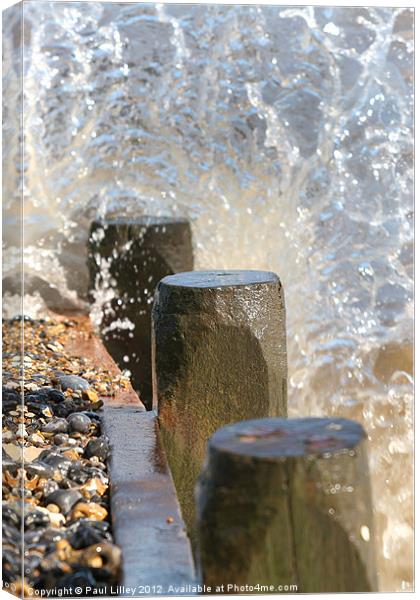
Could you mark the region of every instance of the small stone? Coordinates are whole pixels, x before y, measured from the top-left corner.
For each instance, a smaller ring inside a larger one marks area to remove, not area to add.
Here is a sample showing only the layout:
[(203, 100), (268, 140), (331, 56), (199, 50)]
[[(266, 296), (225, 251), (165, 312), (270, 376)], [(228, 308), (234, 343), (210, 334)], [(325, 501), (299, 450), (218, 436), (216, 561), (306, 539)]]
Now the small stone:
[(79, 502), (74, 508), (72, 512), (72, 519), (86, 518), (90, 519), (94, 519), (100, 521), (106, 518), (107, 514), (108, 514), (107, 510), (98, 504), (92, 503)]
[(61, 539), (65, 536), (65, 533), (54, 528), (47, 528), (46, 530), (42, 532), (41, 539), (42, 541), (55, 543)]
[(36, 509), (29, 509), (28, 513), (24, 516), (24, 529), (27, 530), (34, 528), (40, 527), (44, 527), (49, 524), (50, 520), (48, 514), (49, 511), (41, 507), (36, 507)]
[(57, 417), (50, 421), (42, 427), (42, 431), (46, 433), (50, 433), (54, 434), (61, 433), (66, 433), (68, 429), (68, 424), (66, 419)]
[(76, 391), (83, 391), (87, 390), (90, 386), (88, 382), (81, 377), (72, 375), (58, 375), (56, 378), (60, 386), (63, 391), (70, 389)]
[(101, 461), (105, 461), (108, 455), (110, 450), (108, 441), (106, 437), (102, 436), (97, 438), (90, 440), (85, 449), (84, 455), (87, 459), (95, 456)]
[(19, 437), (24, 439), (28, 437), (28, 434), (23, 424), (19, 424), (16, 433), (16, 437), (19, 438)]
[(46, 479), (42, 478), (39, 482), (38, 486), (44, 497), (48, 497), (50, 495), (55, 491), (59, 489), (59, 484), (55, 481), (51, 479)]
[(102, 496), (109, 487), (103, 483), (99, 478), (93, 478), (85, 483), (81, 488), (81, 493), (85, 496), (89, 498), (95, 494)]
[(90, 595), (90, 592), (97, 587), (97, 582), (93, 576), (92, 571), (88, 568), (82, 568), (77, 570), (77, 572), (68, 574), (58, 580), (55, 586), (57, 590), (64, 590), (64, 594), (70, 589), (77, 589), (82, 596)]
[(90, 418), (86, 415), (82, 413), (73, 413), (67, 418), (69, 425), (70, 431), (78, 432), (83, 433), (88, 433), (91, 423)]
[(72, 463), (69, 459), (58, 453), (49, 451), (43, 451), (46, 453), (41, 455), (41, 458), (46, 464), (51, 466), (54, 470), (58, 470), (62, 476), (66, 476), (69, 469)]
[(41, 460), (37, 460), (33, 462), (25, 465), (25, 469), (28, 475), (32, 476), (39, 475), (42, 479), (46, 481), (50, 479), (54, 476), (54, 469), (49, 465), (45, 463)]
[(43, 448), (38, 448), (31, 446), (27, 447), (23, 447), (13, 444), (3, 444), (3, 449), (6, 453), (13, 461), (20, 462), (31, 462), (38, 458), (43, 451)]
[(36, 433), (32, 433), (28, 438), (28, 441), (32, 443), (34, 443), (43, 444), (45, 440), (44, 439), (42, 436)]
[(43, 448), (39, 448), (32, 446), (28, 447), (23, 448), (23, 453), (24, 461), (27, 462), (31, 462), (35, 460), (39, 457), (43, 450)]
[(6, 431), (2, 433), (2, 441), (5, 442), (10, 442), (16, 439), (14, 438), (16, 437), (13, 432), (9, 431)]
[(53, 439), (55, 445), (61, 445), (67, 443), (68, 443), (69, 438), (68, 434), (64, 433), (58, 433), (60, 434), (56, 434)]
[(80, 457), (78, 451), (77, 453), (77, 449), (71, 449), (64, 452), (63, 451), (63, 456), (67, 457), (68, 458), (73, 461), (78, 461)]
[(56, 504), (64, 515), (68, 514), (72, 508), (78, 501), (82, 499), (82, 495), (77, 490), (71, 489), (65, 490), (59, 489), (48, 496), (45, 500), (49, 503)]
[(99, 397), (96, 391), (90, 388), (90, 389), (87, 390), (83, 392), (82, 396), (83, 398), (88, 400), (93, 403), (98, 401), (99, 399)]
[(59, 527), (65, 523), (65, 518), (61, 513), (57, 513), (49, 512), (49, 517), (51, 525), (55, 527)]

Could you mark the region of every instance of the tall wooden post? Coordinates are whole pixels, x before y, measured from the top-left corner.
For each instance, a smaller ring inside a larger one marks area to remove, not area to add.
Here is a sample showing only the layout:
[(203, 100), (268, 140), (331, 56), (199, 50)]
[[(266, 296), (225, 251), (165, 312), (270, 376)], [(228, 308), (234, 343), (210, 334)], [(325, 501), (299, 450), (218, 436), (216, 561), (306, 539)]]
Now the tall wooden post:
[(102, 307), (101, 336), (107, 349), (121, 368), (130, 370), (133, 387), (139, 394), (146, 407), (150, 410), (152, 403), (151, 344), (151, 312), (155, 287), (160, 279), (164, 276), (193, 268), (193, 255), (190, 226), (188, 221), (169, 217), (152, 217), (146, 216), (137, 219), (125, 218), (94, 222), (91, 227), (89, 247), (89, 262), (91, 295), (101, 288), (111, 292), (112, 298), (105, 301)]
[(158, 409), (159, 421), (163, 439), (187, 528), (193, 543), (195, 539), (194, 488), (205, 454), (207, 440), (216, 429), (225, 424), (252, 417), (287, 415), (287, 382), (285, 308), (282, 287), (277, 274), (260, 271), (205, 271), (178, 274), (164, 278), (158, 285), (153, 312), (153, 339), (152, 343), (153, 361), (154, 406)]
[[(209, 441), (207, 460), (197, 487), (197, 505), (201, 572), (204, 583), (213, 587), (232, 584), (253, 586), (257, 584), (266, 585), (271, 592), (287, 591), (284, 586), (298, 586), (293, 591), (312, 593), (376, 591), (377, 587), (371, 495), (364, 431), (358, 423), (343, 419), (306, 418), (302, 419), (266, 419), (246, 421), (219, 429)], [(239, 590), (226, 589), (227, 593)]]

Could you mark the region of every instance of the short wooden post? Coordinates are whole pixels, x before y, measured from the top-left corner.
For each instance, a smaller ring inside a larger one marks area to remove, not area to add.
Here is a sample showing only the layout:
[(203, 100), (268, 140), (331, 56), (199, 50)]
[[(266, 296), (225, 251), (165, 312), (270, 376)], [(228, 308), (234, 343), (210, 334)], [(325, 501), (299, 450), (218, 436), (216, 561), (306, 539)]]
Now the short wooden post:
[(105, 301), (101, 309), (101, 336), (107, 349), (121, 368), (130, 370), (133, 387), (139, 394), (146, 408), (150, 409), (152, 401), (151, 346), (151, 314), (154, 291), (159, 280), (164, 276), (193, 268), (193, 255), (190, 226), (187, 220), (168, 217), (152, 217), (146, 216), (139, 218), (120, 218), (112, 220), (94, 222), (91, 227), (89, 246), (89, 261), (91, 297), (98, 293), (98, 289), (105, 290), (104, 299), (107, 292), (111, 291), (112, 298)]
[(152, 317), (152, 336), (154, 407), (158, 409), (159, 420), (163, 439), (188, 532), (194, 545), (195, 535), (194, 487), (205, 455), (207, 439), (222, 425), (246, 418), (269, 416), (286, 416), (287, 408), (286, 387), (287, 375), (284, 297), (281, 284), (276, 274), (262, 271), (204, 271), (178, 274), (164, 278), (158, 285)]
[[(211, 586), (235, 584), (254, 586), (258, 584), (274, 587), (265, 591), (288, 591), (283, 586), (289, 586), (288, 590), (311, 593), (376, 591), (377, 583), (374, 550), (374, 538), (369, 471), (367, 462), (364, 430), (358, 423), (343, 419), (306, 418), (302, 419), (264, 419), (241, 422), (220, 429), (209, 439), (207, 460), (196, 489), (201, 570), (204, 583)], [(226, 589), (228, 594), (239, 590)]]

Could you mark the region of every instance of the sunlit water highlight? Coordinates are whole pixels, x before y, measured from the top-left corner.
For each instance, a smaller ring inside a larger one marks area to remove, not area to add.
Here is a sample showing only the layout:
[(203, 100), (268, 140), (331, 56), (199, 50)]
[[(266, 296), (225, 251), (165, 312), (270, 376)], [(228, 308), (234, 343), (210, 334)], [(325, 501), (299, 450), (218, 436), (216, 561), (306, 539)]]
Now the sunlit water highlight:
[[(46, 305), (83, 306), (87, 283), (84, 248), (91, 219), (107, 214), (180, 214), (192, 220), (197, 268), (255, 268), (277, 271), (286, 289), (291, 415), (337, 415), (358, 419), (368, 430), (382, 590), (410, 589), (412, 584), (412, 245), (412, 122), (413, 12), (405, 9), (162, 5), (34, 2), (24, 4), (25, 261), (26, 283), (25, 313), (42, 312)], [(16, 17), (11, 13), (5, 19), (6, 49), (14, 58), (4, 68), (7, 143), (5, 150), (5, 275), (12, 277), (19, 263), (13, 207), (19, 175), (17, 142), (19, 85)], [(13, 310), (13, 285), (4, 309)]]

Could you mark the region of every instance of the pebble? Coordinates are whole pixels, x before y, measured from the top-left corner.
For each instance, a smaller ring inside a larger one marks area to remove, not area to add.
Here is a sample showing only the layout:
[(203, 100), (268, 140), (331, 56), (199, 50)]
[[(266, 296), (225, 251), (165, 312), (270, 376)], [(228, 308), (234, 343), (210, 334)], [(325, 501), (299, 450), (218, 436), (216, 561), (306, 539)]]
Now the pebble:
[(90, 418), (86, 415), (82, 413), (72, 413), (68, 418), (69, 427), (71, 431), (82, 433), (87, 433), (90, 428), (91, 422)]
[(84, 502), (79, 502), (74, 508), (71, 515), (73, 519), (84, 518), (94, 519), (99, 521), (105, 519), (108, 513), (106, 509), (100, 505), (92, 502), (88, 503)]
[(61, 590), (76, 589), (80, 590), (82, 596), (89, 595), (88, 592), (91, 592), (96, 587), (97, 583), (93, 575), (91, 570), (88, 568), (80, 568), (77, 572), (66, 575), (57, 581), (56, 588), (57, 590)]
[(90, 385), (87, 380), (86, 380), (81, 377), (73, 375), (57, 375), (56, 378), (62, 390), (64, 391), (68, 389), (72, 389), (74, 391), (84, 391), (89, 389)]
[(85, 449), (84, 455), (87, 459), (95, 456), (101, 461), (105, 461), (109, 453), (109, 445), (108, 441), (105, 436), (101, 436), (96, 439), (90, 440)]
[(28, 434), (24, 425), (19, 423), (18, 428), (16, 433), (16, 437), (21, 438), (27, 438), (28, 436)]
[[(91, 363), (80, 359), (64, 357), (63, 330), (70, 330), (76, 324), (70, 322), (67, 327), (52, 320), (31, 322), (27, 327), (27, 351), (30, 358), (25, 360), (27, 378), (24, 385), (25, 402), (23, 406), (20, 394), (20, 358), (17, 352), (9, 352), (11, 339), (15, 334), (16, 348), (20, 342), (19, 330), (11, 328), (10, 322), (6, 322), (4, 365), (5, 386), (3, 390), (3, 516), (5, 565), (3, 571), (5, 581), (16, 584), (18, 590), (34, 589), (36, 596), (40, 589), (59, 589), (80, 586), (82, 590), (99, 586), (103, 589), (117, 582), (121, 551), (114, 546), (106, 507), (109, 500), (109, 482), (106, 470), (106, 459), (109, 453), (109, 443), (105, 436), (101, 436), (101, 417), (97, 412), (103, 403), (99, 398), (98, 391), (111, 395), (115, 385), (107, 373), (99, 374), (99, 370), (81, 366)], [(24, 523), (25, 562), (24, 567), (25, 581), (21, 582), (21, 560), (18, 548), (21, 541), (21, 518)]]
[[(100, 542), (104, 540), (108, 541), (112, 541), (112, 537), (108, 531), (109, 527), (108, 523), (101, 521), (93, 521), (84, 519), (76, 522), (76, 527), (70, 534), (68, 538), (69, 542), (73, 548), (80, 549)], [(101, 525), (106, 525), (106, 528), (98, 527)]]
[(62, 433), (66, 433), (68, 430), (68, 423), (66, 419), (57, 417), (51, 420), (46, 424), (42, 427), (42, 431), (46, 433), (51, 433), (55, 434)]
[(65, 433), (58, 433), (60, 434), (56, 434), (53, 439), (55, 445), (61, 445), (69, 442), (69, 435)]
[(44, 438), (40, 435), (36, 433), (32, 433), (28, 438), (28, 441), (32, 443), (42, 444), (45, 442)]
[(9, 442), (15, 440), (16, 436), (15, 435), (12, 431), (6, 431), (2, 433), (2, 441), (5, 442)]
[(63, 514), (66, 515), (70, 512), (74, 505), (82, 499), (82, 495), (79, 491), (72, 489), (65, 490), (59, 489), (51, 494), (46, 498), (46, 502), (56, 504), (60, 509)]
[(14, 461), (22, 463), (23, 461), (27, 462), (31, 462), (38, 458), (43, 451), (43, 449), (34, 447), (35, 446), (23, 447), (11, 443), (9, 444), (3, 444), (3, 449), (10, 458)]

